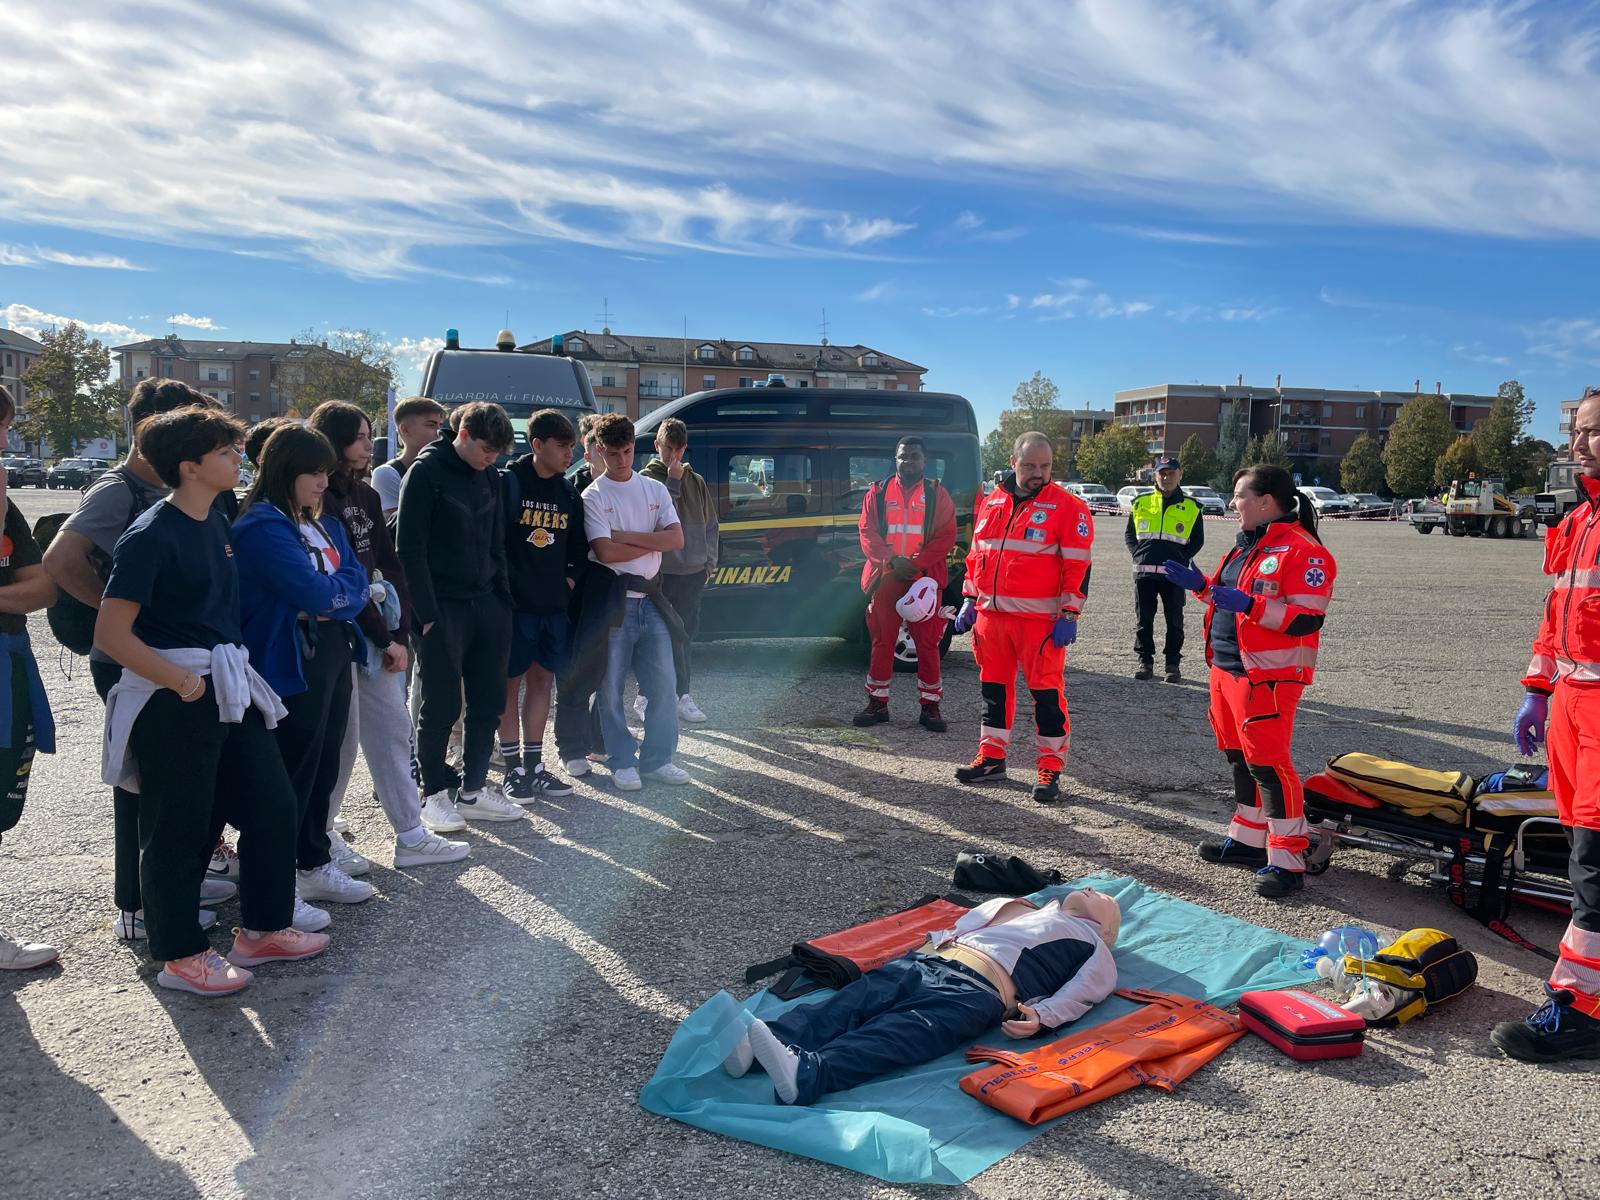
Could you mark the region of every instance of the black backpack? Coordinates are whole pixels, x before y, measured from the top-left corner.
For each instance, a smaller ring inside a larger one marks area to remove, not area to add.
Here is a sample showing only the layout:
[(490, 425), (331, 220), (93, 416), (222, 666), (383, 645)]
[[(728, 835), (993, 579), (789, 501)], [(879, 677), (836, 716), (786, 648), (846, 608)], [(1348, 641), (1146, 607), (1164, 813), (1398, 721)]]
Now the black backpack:
[(1043, 874), (1019, 857), (977, 852), (963, 852), (958, 855), (954, 878), (954, 885), (967, 890), (1012, 895), (1026, 895), (1063, 882), (1063, 877), (1057, 869)]
[[(62, 588), (58, 588), (56, 600), (46, 612), (48, 624), (57, 641), (73, 654), (88, 655), (92, 649), (97, 610), (81, 602)], [(123, 527), (125, 531), (151, 503), (146, 486), (124, 467), (120, 466), (106, 473), (123, 481), (130, 495), (129, 513)], [(52, 513), (39, 518), (32, 529), (42, 554), (71, 515), (67, 513)], [(103, 586), (110, 578), (112, 557), (95, 545), (90, 550), (88, 558)]]

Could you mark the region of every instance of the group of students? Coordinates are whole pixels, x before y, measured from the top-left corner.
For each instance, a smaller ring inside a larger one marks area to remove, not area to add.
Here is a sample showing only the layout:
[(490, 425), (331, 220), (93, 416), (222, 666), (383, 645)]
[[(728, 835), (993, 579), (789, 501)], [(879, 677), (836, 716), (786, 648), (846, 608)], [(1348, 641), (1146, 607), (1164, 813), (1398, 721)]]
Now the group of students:
[[(25, 614), (63, 599), (93, 611), (92, 679), (105, 707), (102, 778), (113, 787), (114, 893), (120, 937), (147, 941), (160, 985), (205, 995), (234, 993), (251, 982), (251, 967), (312, 957), (327, 947), (330, 913), (312, 902), (358, 903), (373, 896), (368, 861), (340, 837), (338, 811), (360, 749), (393, 834), (397, 869), (462, 860), (470, 845), (442, 836), (475, 821), (523, 820), (525, 803), (573, 791), (543, 760), (542, 735), (558, 688), (558, 748), (570, 776), (607, 762), (617, 788), (690, 781), (674, 760), (680, 719), (706, 720), (688, 692), (688, 643), (718, 535), (709, 487), (684, 461), (688, 433), (680, 421), (664, 424), (650, 475), (632, 471), (635, 428), (620, 414), (584, 418), (585, 471), (566, 477), (580, 433), (559, 410), (535, 412), (525, 430), (531, 452), (495, 469), (515, 442), (511, 421), (497, 404), (472, 403), (449, 414), (433, 400), (412, 397), (395, 410), (406, 453), (371, 474), (372, 426), (359, 406), (329, 401), (302, 423), (278, 418), (247, 429), (200, 392), (174, 380), (144, 380), (128, 403), (136, 442), (126, 461), (95, 483), (43, 552), (0, 484), (6, 526), (0, 553), (0, 646), (12, 675), (10, 715), (0, 711), (0, 770), (10, 769), (0, 834), (19, 819), (34, 751), (55, 748), (49, 705), (28, 643)], [(211, 906), (238, 895), (242, 923), (225, 958), (210, 946)], [(0, 937), (0, 969), (39, 966), (57, 957), (53, 946)], [(623, 713), (629, 671), (639, 679), (645, 742), (640, 749)], [(506, 772), (497, 789), (488, 778), (497, 732)], [(236, 493), (242, 456), (257, 472), (242, 502)], [(0, 390), (0, 435), (15, 414), (10, 397)], [(459, 722), (460, 765), (450, 760)]]

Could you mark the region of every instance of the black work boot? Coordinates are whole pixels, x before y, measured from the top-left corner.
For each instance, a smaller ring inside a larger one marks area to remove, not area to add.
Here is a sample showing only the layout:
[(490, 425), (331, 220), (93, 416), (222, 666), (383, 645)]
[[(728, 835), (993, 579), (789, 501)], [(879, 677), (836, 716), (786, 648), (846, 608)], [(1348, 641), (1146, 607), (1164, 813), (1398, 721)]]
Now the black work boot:
[(1544, 1005), (1521, 1021), (1500, 1023), (1490, 1033), (1490, 1042), (1509, 1056), (1527, 1062), (1552, 1062), (1570, 1059), (1600, 1059), (1600, 1020), (1579, 1011), (1572, 1006), (1575, 996), (1571, 991), (1553, 988), (1548, 982), (1544, 986), (1548, 999)]
[(1153, 660), (1147, 659), (1141, 659), (1139, 667), (1134, 674), (1134, 678), (1138, 680), (1148, 680), (1152, 678), (1154, 673), (1153, 664)]
[(1032, 790), (1032, 798), (1034, 802), (1042, 804), (1053, 804), (1062, 798), (1059, 786), (1060, 771), (1041, 767), (1037, 771), (1037, 783)]
[(1179, 664), (1175, 662), (1167, 663), (1164, 678), (1165, 683), (1178, 683), (1182, 681), (1182, 677)]
[(987, 757), (980, 753), (969, 766), (955, 769), (955, 776), (958, 781), (965, 784), (980, 784), (991, 781), (1004, 779), (1006, 775), (1006, 758)]
[(874, 698), (869, 698), (864, 709), (858, 713), (852, 718), (852, 722), (855, 726), (864, 727), (886, 722), (890, 719), (887, 701)]
[(1235, 865), (1256, 870), (1266, 867), (1267, 855), (1264, 848), (1251, 847), (1226, 836), (1221, 842), (1206, 841), (1199, 845), (1199, 855), (1207, 862), (1223, 865)]
[(1302, 871), (1296, 871), (1274, 866), (1264, 866), (1256, 872), (1258, 882), (1256, 888), (1258, 895), (1272, 899), (1282, 898), (1304, 889), (1304, 876)]
[(919, 717), (919, 724), (931, 732), (942, 733), (947, 731), (947, 722), (942, 716), (938, 702), (926, 702), (921, 703), (921, 713)]

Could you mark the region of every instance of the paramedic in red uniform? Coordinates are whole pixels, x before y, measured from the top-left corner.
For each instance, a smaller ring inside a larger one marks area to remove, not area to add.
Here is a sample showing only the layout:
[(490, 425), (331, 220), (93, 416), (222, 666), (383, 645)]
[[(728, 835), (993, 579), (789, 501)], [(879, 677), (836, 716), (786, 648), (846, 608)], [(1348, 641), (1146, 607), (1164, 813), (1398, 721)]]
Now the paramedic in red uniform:
[(1546, 536), (1544, 571), (1554, 579), (1523, 684), (1527, 693), (1515, 720), (1514, 735), (1519, 752), (1532, 755), (1544, 741), (1559, 818), (1571, 841), (1569, 875), (1573, 893), (1571, 920), (1560, 944), (1558, 960), (1545, 987), (1547, 1002), (1523, 1021), (1499, 1024), (1491, 1033), (1491, 1042), (1516, 1059), (1544, 1062), (1573, 1058), (1600, 1058), (1600, 390), (1588, 391), (1573, 419), (1572, 454), (1578, 468), (1577, 481), (1586, 499)]
[(1076, 640), (1078, 620), (1088, 592), (1093, 525), (1089, 508), (1082, 499), (1051, 481), (1053, 445), (1043, 433), (1029, 431), (1016, 439), (1011, 460), (1013, 471), (982, 503), (966, 563), (965, 600), (954, 627), (958, 634), (974, 628), (974, 650), (980, 669), (984, 713), (979, 752), (970, 765), (955, 770), (957, 781), (974, 784), (1005, 778), (1008, 745), (1016, 708), (1014, 688), (1019, 668), (1034, 700), (1038, 758), (1033, 800), (1049, 804), (1060, 798), (1059, 780), (1068, 746), (1070, 727), (1064, 691), (1065, 647)]
[(1317, 535), (1315, 509), (1282, 467), (1256, 466), (1235, 474), (1233, 500), (1242, 530), (1210, 580), (1194, 567), (1171, 561), (1162, 567), (1167, 577), (1194, 592), (1208, 604), (1205, 625), (1210, 697), (1209, 716), (1219, 747), (1233, 768), (1236, 808), (1225, 838), (1199, 847), (1204, 860), (1255, 869), (1258, 895), (1275, 899), (1303, 889), (1304, 855), (1309, 844), (1301, 782), (1293, 764), (1291, 745), (1296, 709), (1304, 688), (1312, 682), (1320, 638), (1336, 574), (1336, 563)]
[[(902, 621), (895, 604), (919, 578), (931, 578), (942, 592), (948, 580), (947, 558), (956, 540), (955, 508), (951, 497), (938, 481), (925, 478), (926, 454), (922, 438), (907, 435), (896, 446), (896, 474), (870, 486), (862, 506), (858, 535), (866, 558), (861, 585), (868, 597), (867, 620), (871, 638), (866, 707), (852, 719), (857, 727), (888, 721), (888, 703), (896, 639)], [(921, 712), (919, 723), (933, 732), (943, 732), (948, 728), (940, 710), (942, 695), (940, 647), (946, 620), (936, 610), (932, 616), (909, 624), (908, 630), (916, 649)]]

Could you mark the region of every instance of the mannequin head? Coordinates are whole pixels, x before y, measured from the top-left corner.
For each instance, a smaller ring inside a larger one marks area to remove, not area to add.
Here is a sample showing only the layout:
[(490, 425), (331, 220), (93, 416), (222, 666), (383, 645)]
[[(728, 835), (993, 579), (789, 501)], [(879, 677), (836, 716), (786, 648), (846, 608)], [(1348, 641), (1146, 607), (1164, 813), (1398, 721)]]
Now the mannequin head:
[(1069, 893), (1060, 900), (1062, 910), (1098, 924), (1102, 940), (1109, 946), (1114, 946), (1120, 929), (1122, 914), (1116, 900), (1089, 887)]

